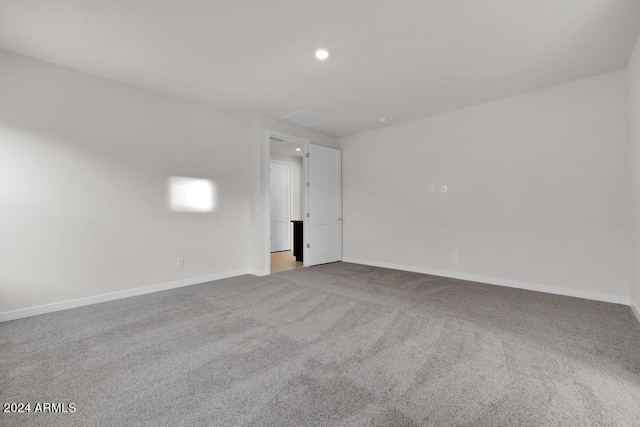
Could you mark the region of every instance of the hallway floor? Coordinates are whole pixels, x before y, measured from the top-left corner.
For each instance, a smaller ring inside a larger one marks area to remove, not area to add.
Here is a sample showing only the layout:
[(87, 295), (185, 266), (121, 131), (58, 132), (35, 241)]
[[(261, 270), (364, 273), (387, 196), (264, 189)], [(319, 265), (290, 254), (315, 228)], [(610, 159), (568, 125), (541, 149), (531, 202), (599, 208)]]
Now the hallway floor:
[(284, 251), (271, 253), (271, 274), (275, 273), (292, 270), (303, 267), (303, 262), (297, 262), (291, 250), (288, 251)]

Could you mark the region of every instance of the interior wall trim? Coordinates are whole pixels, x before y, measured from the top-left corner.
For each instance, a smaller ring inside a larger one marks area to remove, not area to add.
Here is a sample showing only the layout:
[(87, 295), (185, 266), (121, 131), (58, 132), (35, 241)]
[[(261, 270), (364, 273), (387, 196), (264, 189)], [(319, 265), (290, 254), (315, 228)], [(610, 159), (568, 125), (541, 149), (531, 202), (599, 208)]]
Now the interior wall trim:
[(192, 285), (248, 274), (252, 274), (251, 270), (246, 269), (225, 272), (204, 276), (165, 283), (110, 293), (76, 299), (32, 307), (0, 313), (0, 322), (4, 322), (27, 317), (74, 308), (141, 295)]
[[(625, 296), (576, 290), (567, 288), (545, 285), (523, 282), (513, 280), (440, 270), (414, 266), (367, 260), (346, 257), (342, 261), (358, 264), (392, 269), (413, 272), (437, 276), (482, 283), (501, 286), (547, 293), (593, 300), (626, 305), (630, 305), (630, 298)], [(637, 310), (635, 315), (638, 316)]]

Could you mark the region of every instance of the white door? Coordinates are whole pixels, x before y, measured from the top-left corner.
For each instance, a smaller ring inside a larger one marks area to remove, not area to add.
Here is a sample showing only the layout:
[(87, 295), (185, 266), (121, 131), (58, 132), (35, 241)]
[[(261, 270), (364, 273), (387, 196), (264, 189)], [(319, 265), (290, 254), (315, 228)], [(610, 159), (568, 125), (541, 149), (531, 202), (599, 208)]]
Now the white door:
[(309, 184), (307, 188), (307, 210), (308, 216), (305, 220), (307, 236), (305, 240), (307, 244), (304, 257), (305, 265), (309, 266), (338, 261), (342, 260), (341, 211), (341, 150), (309, 144), (309, 156), (307, 160), (307, 180)]
[(270, 203), (271, 217), (271, 252), (285, 251), (291, 249), (291, 225), (290, 221), (291, 209), (291, 165), (283, 162), (271, 161), (270, 183), (271, 195)]

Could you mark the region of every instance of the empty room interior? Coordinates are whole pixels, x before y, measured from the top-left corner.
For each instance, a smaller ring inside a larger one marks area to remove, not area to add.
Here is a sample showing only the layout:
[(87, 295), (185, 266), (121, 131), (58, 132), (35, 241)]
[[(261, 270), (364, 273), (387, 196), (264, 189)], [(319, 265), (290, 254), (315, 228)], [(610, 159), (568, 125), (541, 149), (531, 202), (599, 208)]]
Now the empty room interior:
[(640, 0), (494, 0), (242, 1), (0, 0), (0, 426), (640, 426)]

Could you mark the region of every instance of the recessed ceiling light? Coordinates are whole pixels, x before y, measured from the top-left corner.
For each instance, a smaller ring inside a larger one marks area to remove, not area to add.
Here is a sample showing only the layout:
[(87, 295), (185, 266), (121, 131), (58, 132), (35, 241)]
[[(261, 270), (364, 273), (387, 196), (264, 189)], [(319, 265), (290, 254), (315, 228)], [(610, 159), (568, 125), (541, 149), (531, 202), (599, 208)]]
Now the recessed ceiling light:
[(386, 123), (388, 119), (385, 117), (381, 117), (377, 120), (381, 123)]
[(301, 148), (295, 148), (295, 151), (301, 151)]
[(316, 50), (315, 53), (316, 58), (320, 60), (324, 60), (328, 58), (330, 54), (330, 52), (328, 49), (324, 48), (320, 48)]

